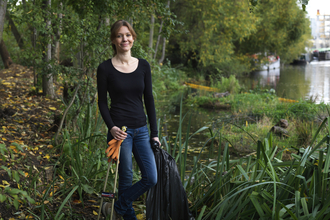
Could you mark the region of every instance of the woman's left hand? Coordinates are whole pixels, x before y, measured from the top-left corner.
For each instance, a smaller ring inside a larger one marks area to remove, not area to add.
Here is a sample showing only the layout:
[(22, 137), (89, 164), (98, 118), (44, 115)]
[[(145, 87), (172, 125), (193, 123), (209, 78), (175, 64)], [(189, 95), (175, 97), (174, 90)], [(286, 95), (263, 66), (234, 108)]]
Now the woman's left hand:
[(160, 147), (161, 145), (161, 144), (158, 137), (154, 137), (152, 138), (155, 142), (156, 140), (159, 144)]

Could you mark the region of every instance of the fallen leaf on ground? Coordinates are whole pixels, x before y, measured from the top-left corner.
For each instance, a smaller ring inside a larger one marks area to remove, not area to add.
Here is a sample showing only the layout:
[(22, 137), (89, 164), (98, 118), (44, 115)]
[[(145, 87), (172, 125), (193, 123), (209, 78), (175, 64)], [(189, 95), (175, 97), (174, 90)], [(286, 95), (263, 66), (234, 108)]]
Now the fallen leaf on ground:
[(79, 200), (74, 200), (73, 203), (76, 204), (80, 204), (82, 202)]

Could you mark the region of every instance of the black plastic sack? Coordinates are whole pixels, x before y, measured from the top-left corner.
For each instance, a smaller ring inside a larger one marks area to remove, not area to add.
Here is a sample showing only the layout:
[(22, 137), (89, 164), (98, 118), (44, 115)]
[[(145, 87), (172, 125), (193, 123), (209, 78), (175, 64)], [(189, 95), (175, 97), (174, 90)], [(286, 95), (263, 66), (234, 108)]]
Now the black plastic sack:
[(194, 220), (194, 218), (189, 210), (189, 207), (185, 190), (184, 190), (176, 164), (175, 159), (169, 154), (164, 150), (159, 147), (158, 142), (151, 141), (151, 145), (153, 149), (155, 157), (157, 168), (158, 176), (158, 181), (156, 185), (149, 190), (147, 194), (146, 205), (146, 220)]

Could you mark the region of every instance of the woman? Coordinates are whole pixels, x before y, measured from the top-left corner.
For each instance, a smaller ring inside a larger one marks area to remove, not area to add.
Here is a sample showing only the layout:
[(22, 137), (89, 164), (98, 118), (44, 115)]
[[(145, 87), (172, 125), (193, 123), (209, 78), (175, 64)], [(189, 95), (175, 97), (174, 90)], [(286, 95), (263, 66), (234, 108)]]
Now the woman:
[[(123, 140), (120, 153), (118, 199), (114, 204), (116, 214), (121, 216), (125, 219), (136, 219), (135, 212), (132, 206), (132, 202), (138, 198), (150, 188), (157, 183), (157, 173), (154, 155), (150, 144), (150, 140), (143, 103), (144, 102), (150, 125), (150, 133), (151, 139), (159, 142), (156, 120), (156, 116), (152, 89), (151, 72), (149, 63), (145, 60), (136, 58), (131, 56), (131, 49), (136, 38), (136, 33), (128, 22), (120, 19), (111, 26), (111, 40), (114, 53), (113, 58), (103, 62), (99, 66), (97, 71), (98, 103), (102, 117), (108, 128), (108, 142), (112, 139)], [(141, 172), (143, 178), (132, 186), (133, 171), (132, 170), (132, 152)], [(104, 203), (102, 207), (102, 212), (105, 216), (110, 214), (110, 203)], [(111, 101), (111, 106), (109, 111), (107, 99), (107, 93), (109, 93)], [(119, 129), (123, 126), (127, 126), (126, 133)]]

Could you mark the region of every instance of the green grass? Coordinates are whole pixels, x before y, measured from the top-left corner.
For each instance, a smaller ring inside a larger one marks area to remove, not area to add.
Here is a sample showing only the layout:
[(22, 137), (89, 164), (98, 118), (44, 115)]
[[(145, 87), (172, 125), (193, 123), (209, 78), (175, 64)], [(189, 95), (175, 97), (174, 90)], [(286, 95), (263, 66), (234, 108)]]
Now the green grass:
[[(327, 117), (320, 126), (307, 149), (296, 146), (292, 150), (299, 150), (291, 155), (293, 160), (283, 162), (282, 157), (285, 150), (279, 150), (277, 146), (273, 145), (273, 136), (269, 134), (256, 142), (256, 154), (235, 160), (230, 160), (228, 144), (225, 144), (223, 151), (219, 150), (218, 155), (213, 157), (211, 162), (200, 162), (200, 155), (194, 159), (195, 163), (192, 170), (187, 177), (182, 179), (189, 200), (192, 204), (191, 209), (198, 219), (325, 219), (330, 211), (330, 200), (326, 195), (328, 191), (328, 174), (330, 162), (327, 145), (330, 141), (328, 133), (321, 136), (321, 131), (327, 127), (328, 119)], [(220, 132), (213, 133), (208, 128), (202, 128), (210, 132), (211, 138), (206, 141), (200, 153), (205, 149), (209, 141), (213, 145), (213, 140), (217, 139), (221, 143), (223, 138)], [(184, 149), (186, 142), (182, 143), (176, 140), (179, 149)], [(179, 129), (176, 137), (184, 135)], [(315, 140), (320, 139), (319, 135), (323, 139), (316, 144)], [(186, 150), (181, 154), (179, 150), (178, 155), (184, 155)], [(183, 123), (181, 114), (180, 122)], [(186, 171), (181, 168), (181, 172)]]
[(212, 97), (212, 93), (207, 93), (199, 91), (190, 95), (186, 101), (187, 105), (192, 105), (196, 107), (218, 103), (222, 104), (231, 105), (230, 109), (226, 111), (226, 115), (221, 117), (221, 111), (217, 117), (212, 119), (208, 124), (215, 124), (222, 128), (221, 132), (224, 139), (230, 143), (228, 147), (233, 147), (237, 151), (247, 154), (256, 149), (255, 140), (265, 137), (272, 127), (281, 119), (285, 119), (289, 122), (288, 132), (288, 136), (282, 137), (274, 136), (274, 144), (281, 149), (297, 145), (307, 147), (310, 142), (313, 135), (322, 121), (328, 114), (328, 106), (324, 104), (314, 104), (309, 101), (301, 100), (298, 102), (282, 102), (272, 91), (264, 90), (257, 90), (238, 94), (231, 95), (227, 97), (219, 98)]

